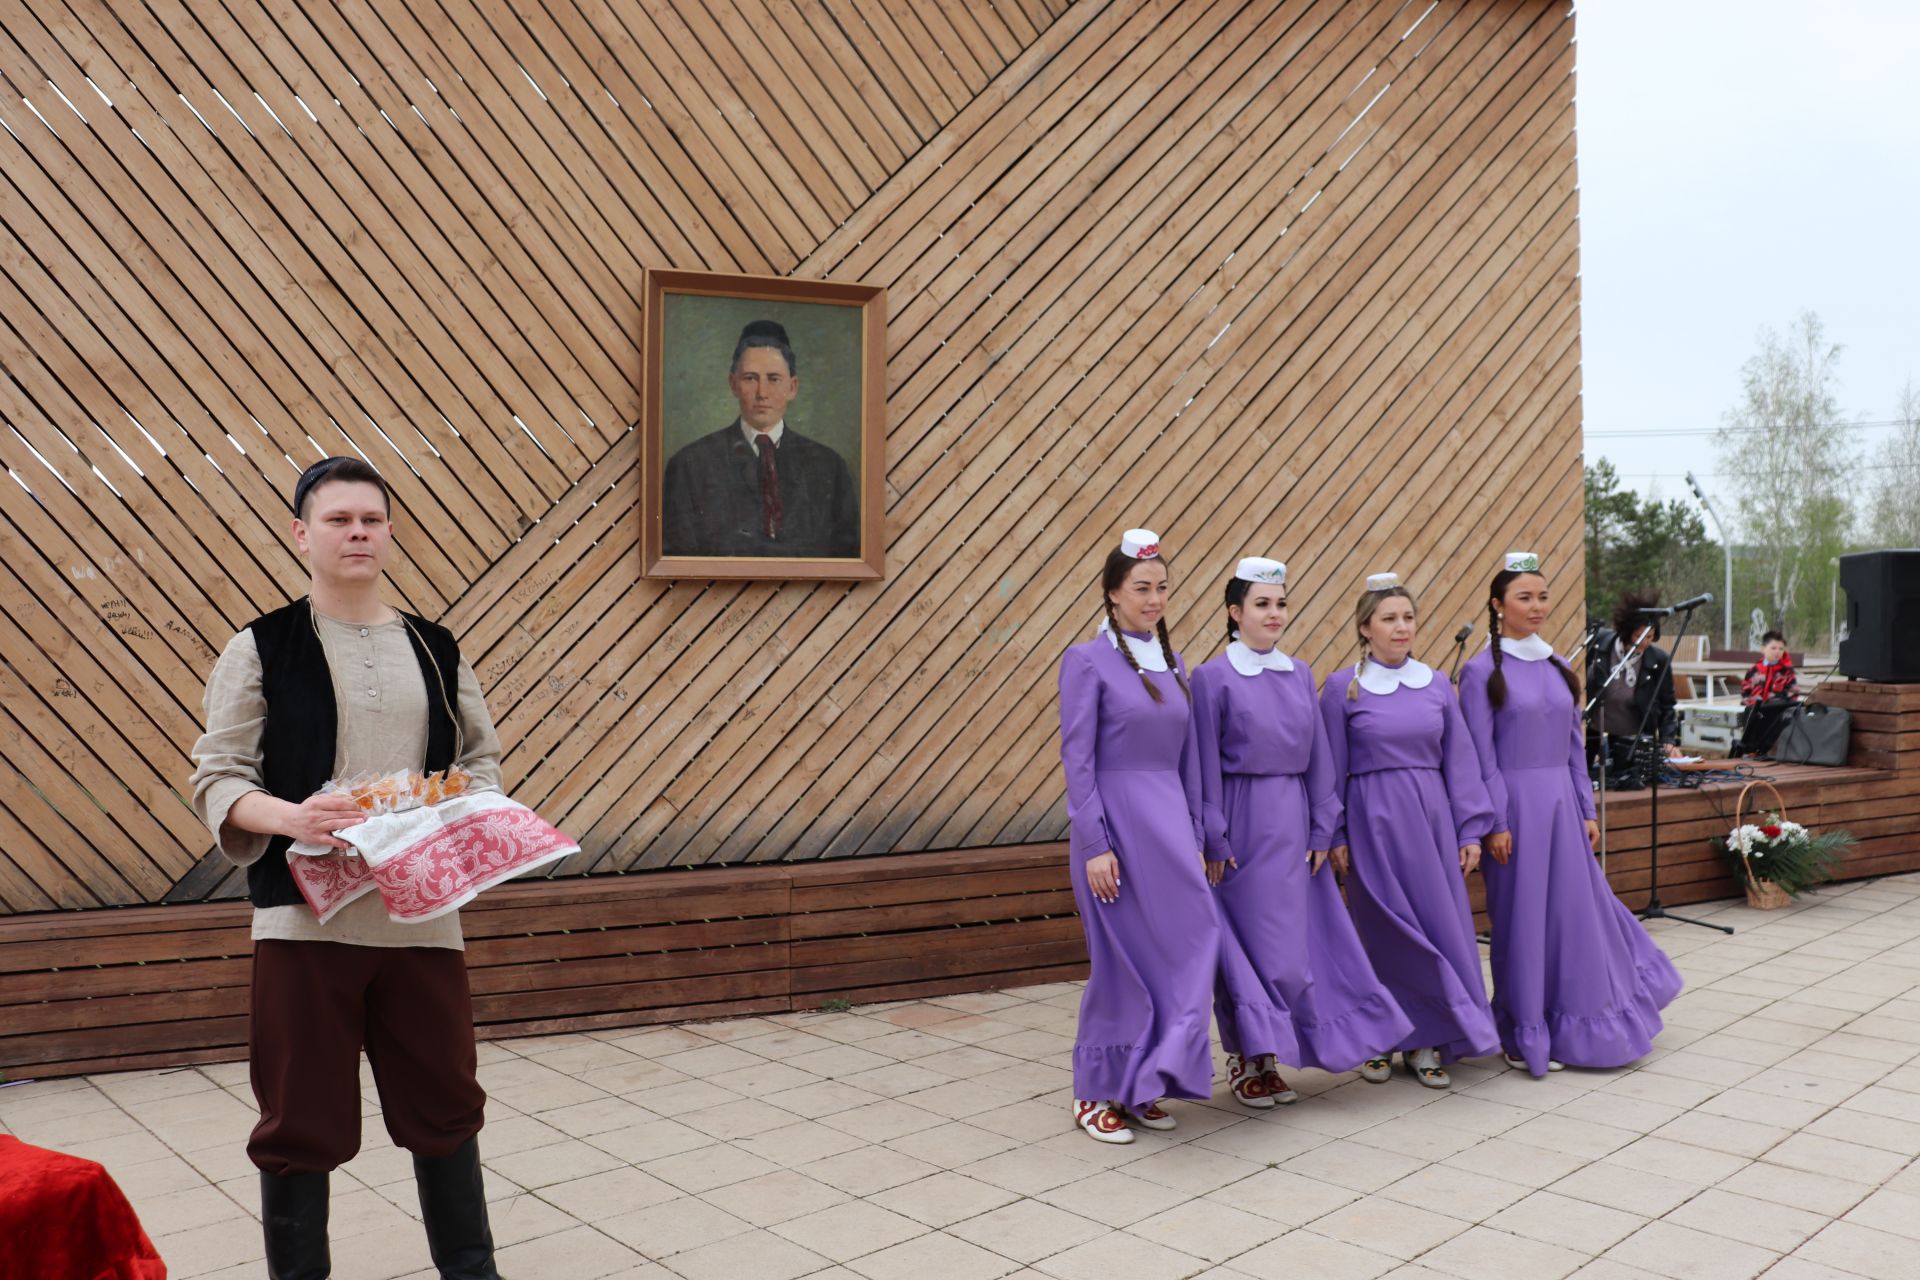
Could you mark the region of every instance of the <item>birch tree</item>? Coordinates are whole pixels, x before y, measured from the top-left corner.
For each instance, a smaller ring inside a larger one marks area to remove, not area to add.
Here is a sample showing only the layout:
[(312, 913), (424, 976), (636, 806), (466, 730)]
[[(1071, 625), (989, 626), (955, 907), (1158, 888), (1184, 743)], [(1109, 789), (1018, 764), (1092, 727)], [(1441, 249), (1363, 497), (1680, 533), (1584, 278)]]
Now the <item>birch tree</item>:
[(1759, 350), (1742, 366), (1740, 402), (1726, 413), (1716, 439), (1721, 456), (1719, 472), (1733, 487), (1738, 541), (1759, 572), (1768, 619), (1790, 635), (1811, 636), (1824, 632), (1832, 558), (1846, 550), (1854, 522), (1853, 490), (1859, 478), (1853, 430), (1840, 412), (1836, 390), (1840, 346), (1829, 342), (1818, 315), (1806, 311), (1781, 336), (1768, 328), (1759, 333)]
[(1902, 391), (1895, 416), (1899, 421), (1891, 438), (1883, 442), (1874, 455), (1870, 471), (1872, 495), (1868, 522), (1872, 544), (1877, 547), (1920, 548), (1920, 392), (1910, 380)]

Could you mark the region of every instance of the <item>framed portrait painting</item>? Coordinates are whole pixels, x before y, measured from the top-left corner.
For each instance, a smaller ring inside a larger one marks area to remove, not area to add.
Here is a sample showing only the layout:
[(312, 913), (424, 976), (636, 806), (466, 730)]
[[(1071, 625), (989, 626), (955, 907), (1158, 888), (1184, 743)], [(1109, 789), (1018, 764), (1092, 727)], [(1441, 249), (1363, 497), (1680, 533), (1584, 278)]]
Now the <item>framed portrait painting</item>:
[(878, 579), (884, 574), (885, 294), (880, 286), (658, 269), (645, 280), (641, 433), (643, 573), (649, 578)]

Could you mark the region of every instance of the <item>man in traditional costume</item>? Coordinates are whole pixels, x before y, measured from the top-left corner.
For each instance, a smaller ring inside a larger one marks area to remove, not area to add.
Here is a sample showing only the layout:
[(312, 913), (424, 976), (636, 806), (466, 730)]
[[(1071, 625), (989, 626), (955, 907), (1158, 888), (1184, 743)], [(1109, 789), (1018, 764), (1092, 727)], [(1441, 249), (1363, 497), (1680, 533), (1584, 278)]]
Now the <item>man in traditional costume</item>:
[(209, 680), (205, 702), (207, 730), (194, 747), (194, 805), (228, 859), (247, 868), (254, 948), (249, 1029), (250, 1075), (260, 1114), (246, 1149), (259, 1170), (268, 1272), (276, 1280), (318, 1280), (331, 1274), (327, 1232), (330, 1171), (354, 1157), (360, 1145), (359, 1055), (366, 1051), (392, 1140), (412, 1153), (425, 1230), (434, 1263), (445, 1280), (497, 1280), (477, 1143), (486, 1095), (477, 1080), (471, 1005), (457, 912), (412, 925), (392, 922), (378, 893), (366, 893), (321, 924), (288, 868), (287, 849), (295, 841), (345, 849), (334, 833), (365, 818), (353, 801), (323, 785), (355, 774), (464, 767), (477, 787), (499, 787), (499, 741), (476, 679), (448, 629), (383, 604), (378, 587), (393, 535), (388, 494), (379, 473), (358, 458), (335, 456), (306, 469), (294, 488), (292, 537), (312, 569), (309, 596), (255, 620), (228, 642)]

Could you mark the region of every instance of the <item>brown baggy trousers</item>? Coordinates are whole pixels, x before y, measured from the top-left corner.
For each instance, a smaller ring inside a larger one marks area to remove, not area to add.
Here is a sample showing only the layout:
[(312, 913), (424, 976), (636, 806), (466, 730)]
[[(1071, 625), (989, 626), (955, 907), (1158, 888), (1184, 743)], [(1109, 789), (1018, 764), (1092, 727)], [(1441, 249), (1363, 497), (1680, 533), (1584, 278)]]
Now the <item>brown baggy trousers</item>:
[(251, 1082), (261, 1115), (247, 1146), (254, 1165), (275, 1175), (329, 1171), (350, 1160), (359, 1150), (361, 1111), (359, 1057), (363, 1048), (372, 1069), (387, 1129), (395, 1144), (423, 1157), (447, 1156), (482, 1128), (485, 1094), (477, 1080), (471, 1006), (464, 952), (436, 947), (387, 948), (318, 941), (259, 940), (254, 947), (249, 1034)]

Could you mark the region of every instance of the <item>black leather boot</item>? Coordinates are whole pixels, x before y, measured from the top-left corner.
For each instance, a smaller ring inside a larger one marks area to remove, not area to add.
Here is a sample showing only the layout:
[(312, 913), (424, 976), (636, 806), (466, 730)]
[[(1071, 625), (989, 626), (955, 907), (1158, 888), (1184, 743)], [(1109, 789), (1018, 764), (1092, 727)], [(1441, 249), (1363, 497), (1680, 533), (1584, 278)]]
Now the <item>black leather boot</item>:
[(500, 1280), (494, 1265), (494, 1248), (488, 1221), (477, 1138), (470, 1138), (451, 1154), (443, 1157), (414, 1157), (416, 1181), (431, 1256), (443, 1280)]
[(327, 1280), (331, 1273), (328, 1234), (329, 1198), (329, 1175), (325, 1172), (279, 1175), (260, 1172), (263, 1231), (269, 1280)]

